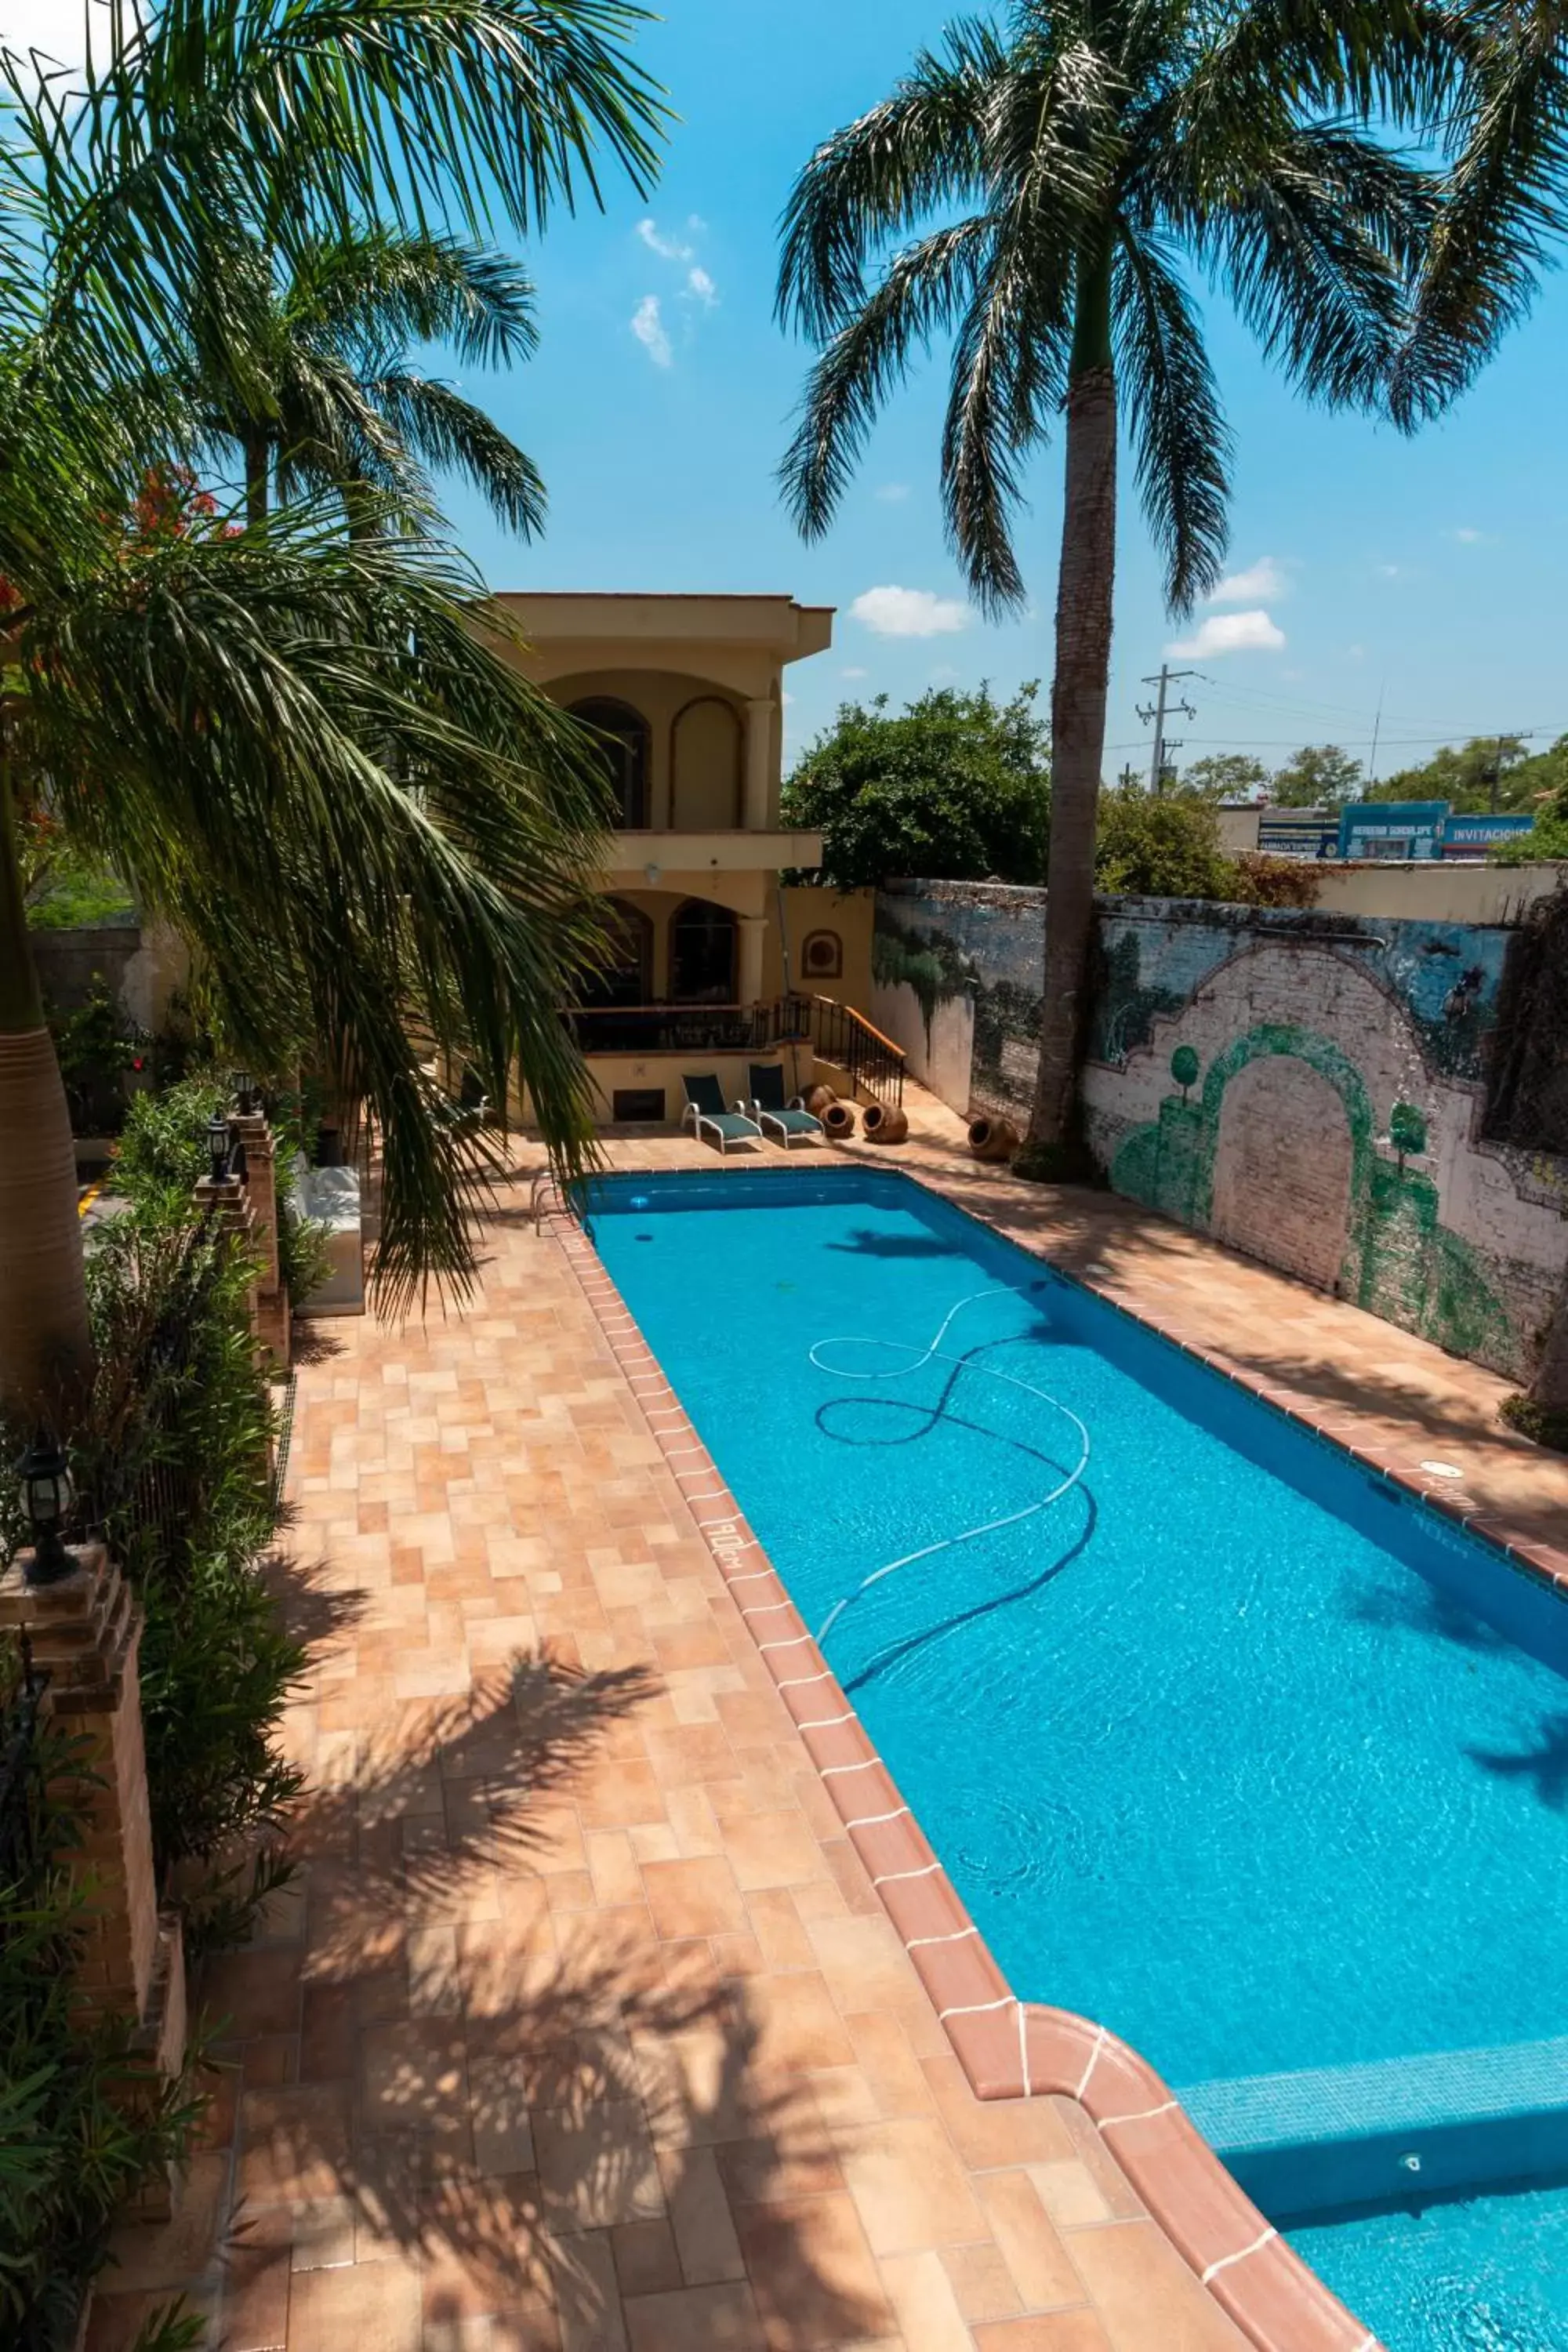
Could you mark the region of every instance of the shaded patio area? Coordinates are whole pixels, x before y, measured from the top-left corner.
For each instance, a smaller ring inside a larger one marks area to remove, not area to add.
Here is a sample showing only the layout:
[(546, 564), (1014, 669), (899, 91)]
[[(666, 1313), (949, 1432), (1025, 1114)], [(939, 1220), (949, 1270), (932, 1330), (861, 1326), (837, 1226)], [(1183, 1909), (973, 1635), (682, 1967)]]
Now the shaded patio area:
[[(1075, 2101), (978, 2102), (556, 1241), (532, 1227), (524, 1151), (518, 1183), (492, 1221), (480, 1294), (463, 1309), (400, 1328), (338, 1322), (300, 1370), (281, 1591), (313, 1654), (289, 1738), (311, 1782), (297, 1840), (302, 1868), (254, 1946), (209, 1968), (200, 1997), (226, 2024), (220, 2092), (175, 2222), (122, 2233), (91, 2320), (89, 2352), (122, 2352), (147, 2315), (184, 2286), (229, 2352), (1206, 2352), (1244, 2339), (1153, 2223)], [(967, 1160), (959, 1121), (919, 1097), (914, 1143), (887, 1154), (1144, 1314), (1414, 1463), (1435, 1454), (1462, 1469), (1464, 1493), (1554, 1545), (1568, 1527), (1568, 1467), (1495, 1428), (1500, 1383), (1413, 1339), (1101, 1194), (1032, 1192)], [(624, 1165), (720, 1164), (685, 1139), (611, 1141)]]

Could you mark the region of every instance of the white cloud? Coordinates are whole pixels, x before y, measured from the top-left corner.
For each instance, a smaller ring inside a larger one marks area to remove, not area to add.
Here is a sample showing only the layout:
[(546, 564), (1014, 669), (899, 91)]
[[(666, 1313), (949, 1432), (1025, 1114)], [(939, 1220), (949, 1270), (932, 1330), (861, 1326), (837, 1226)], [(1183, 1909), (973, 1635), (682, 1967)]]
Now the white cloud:
[(669, 337), (662, 322), (659, 299), (655, 294), (648, 294), (641, 299), (629, 323), (632, 333), (644, 347), (652, 362), (660, 368), (667, 369), (673, 364), (673, 353)]
[(970, 610), (961, 600), (941, 597), (932, 592), (885, 584), (868, 589), (855, 599), (850, 607), (851, 616), (881, 636), (922, 638), (960, 632), (969, 625)]
[(839, 676), (846, 680), (862, 680), (869, 674), (864, 667), (849, 666), (841, 669)]
[[(73, 75), (80, 71), (87, 55), (89, 9), (81, 0), (5, 0), (0, 10), (0, 42), (21, 58), (35, 50), (52, 67), (64, 66)], [(101, 63), (108, 60), (111, 48), (111, 17), (105, 0), (90, 0), (94, 58)], [(63, 86), (51, 75), (51, 86), (58, 98)]]
[(1258, 609), (1232, 614), (1208, 615), (1191, 636), (1175, 642), (1167, 647), (1167, 653), (1184, 656), (1206, 657), (1249, 650), (1279, 651), (1288, 640), (1266, 610)]
[(1260, 599), (1277, 599), (1289, 593), (1290, 583), (1285, 566), (1273, 557), (1264, 556), (1250, 566), (1222, 580), (1208, 601), (1217, 604), (1247, 604)]
[(878, 488), (874, 494), (879, 500), (889, 503), (898, 503), (906, 500), (910, 495), (910, 486), (898, 482), (889, 482)]
[(719, 297), (714, 281), (705, 268), (698, 265), (690, 268), (687, 276), (686, 290), (694, 299), (701, 302), (704, 307), (710, 309), (718, 306)]
[(1458, 527), (1448, 534), (1454, 541), (1462, 545), (1473, 545), (1487, 542), (1492, 535), (1478, 528), (1472, 527)]
[(662, 235), (652, 217), (646, 217), (637, 223), (637, 233), (646, 246), (661, 258), (671, 261), (689, 262), (694, 257), (694, 248), (678, 238)]

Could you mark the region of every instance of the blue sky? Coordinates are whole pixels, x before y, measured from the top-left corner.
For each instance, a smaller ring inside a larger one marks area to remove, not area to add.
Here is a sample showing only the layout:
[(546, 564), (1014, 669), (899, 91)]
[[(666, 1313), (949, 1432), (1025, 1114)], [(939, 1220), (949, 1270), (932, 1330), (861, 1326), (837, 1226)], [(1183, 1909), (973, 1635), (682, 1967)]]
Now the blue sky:
[[(666, 19), (645, 28), (639, 52), (678, 109), (661, 183), (647, 202), (614, 188), (605, 215), (559, 216), (529, 256), (539, 284), (542, 347), (535, 362), (510, 377), (467, 380), (542, 468), (552, 498), (548, 535), (532, 548), (509, 538), (457, 487), (448, 500), (462, 541), (494, 586), (784, 592), (839, 608), (833, 650), (789, 673), (788, 738), (798, 749), (847, 697), (885, 690), (899, 702), (931, 683), (1048, 679), (1059, 504), (1059, 446), (1034, 467), (1019, 535), (1033, 606), (1026, 620), (996, 627), (970, 611), (943, 537), (935, 485), (943, 374), (939, 356), (894, 399), (829, 538), (805, 547), (780, 507), (773, 477), (807, 358), (772, 321), (777, 217), (793, 177), (817, 141), (884, 95), (912, 52), (956, 11), (929, 0), (666, 0)], [(1183, 629), (1171, 625), (1125, 469), (1108, 773), (1149, 759), (1141, 681), (1173, 644), (1197, 641), (1183, 759), (1233, 747), (1277, 764), (1300, 741), (1336, 740), (1366, 756), (1382, 698), (1381, 774), (1418, 759), (1441, 740), (1499, 729), (1534, 730), (1542, 743), (1568, 728), (1568, 684), (1561, 643), (1568, 574), (1568, 450), (1562, 425), (1568, 296), (1550, 281), (1533, 316), (1458, 409), (1413, 441), (1361, 419), (1310, 411), (1262, 362), (1223, 303), (1211, 305), (1211, 345), (1237, 442), (1230, 595)], [(0, 0), (0, 26), (12, 34), (39, 17), (77, 22), (79, 0)], [(1226, 635), (1269, 641), (1222, 651)]]

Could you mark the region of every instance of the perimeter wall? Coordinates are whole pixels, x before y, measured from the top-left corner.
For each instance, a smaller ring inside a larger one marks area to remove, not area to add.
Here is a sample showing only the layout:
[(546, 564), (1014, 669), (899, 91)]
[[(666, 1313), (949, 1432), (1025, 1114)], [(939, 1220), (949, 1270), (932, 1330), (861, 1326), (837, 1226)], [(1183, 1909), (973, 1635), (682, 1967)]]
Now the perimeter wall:
[[(1082, 1112), (1088, 1146), (1113, 1190), (1510, 1377), (1525, 1377), (1568, 1256), (1568, 1160), (1484, 1137), (1486, 1098), (1506, 969), (1520, 936), (1511, 925), (1148, 899), (1101, 900)], [(905, 883), (878, 896), (871, 1019), (909, 1051), (910, 1071), (956, 1108), (1026, 1113), (1032, 1086), (1043, 945), (1044, 892), (987, 885)]]

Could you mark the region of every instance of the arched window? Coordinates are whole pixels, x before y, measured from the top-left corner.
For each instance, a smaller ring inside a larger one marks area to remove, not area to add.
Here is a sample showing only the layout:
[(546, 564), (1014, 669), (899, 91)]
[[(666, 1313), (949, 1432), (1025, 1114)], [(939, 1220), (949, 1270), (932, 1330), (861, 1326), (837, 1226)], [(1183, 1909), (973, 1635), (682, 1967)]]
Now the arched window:
[(612, 823), (620, 829), (639, 830), (648, 825), (649, 730), (647, 720), (631, 706), (613, 698), (593, 697), (571, 706), (571, 714), (598, 736), (612, 798)]
[(670, 996), (678, 1003), (732, 1003), (736, 1001), (738, 928), (735, 916), (728, 908), (689, 899), (677, 909), (670, 929)]
[(651, 1001), (653, 927), (649, 917), (634, 904), (611, 898), (605, 902), (605, 925), (611, 939), (605, 961), (598, 971), (585, 977), (578, 1002), (586, 1009), (645, 1005)]
[(741, 715), (730, 700), (716, 695), (699, 695), (677, 713), (671, 731), (673, 824), (678, 830), (698, 831), (739, 829), (742, 820), (743, 734)]

